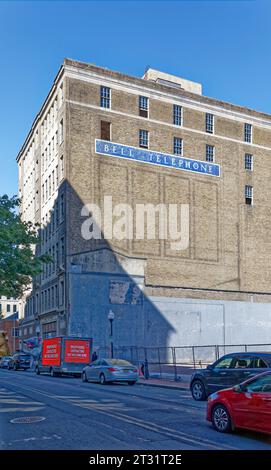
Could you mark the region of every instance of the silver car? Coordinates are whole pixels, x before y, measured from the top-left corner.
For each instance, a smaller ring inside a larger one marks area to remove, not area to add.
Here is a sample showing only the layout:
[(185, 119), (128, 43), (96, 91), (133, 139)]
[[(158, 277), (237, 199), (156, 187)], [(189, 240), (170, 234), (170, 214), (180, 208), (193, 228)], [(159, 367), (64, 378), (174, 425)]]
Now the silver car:
[(8, 368), (8, 366), (12, 358), (10, 357), (12, 356), (3, 356), (0, 360), (0, 367), (3, 368)]
[(137, 381), (139, 376), (138, 369), (133, 365), (126, 360), (118, 359), (100, 359), (93, 362), (84, 368), (82, 374), (82, 380), (85, 382), (91, 381), (96, 382), (103, 384), (117, 382), (125, 382), (130, 385), (134, 385)]

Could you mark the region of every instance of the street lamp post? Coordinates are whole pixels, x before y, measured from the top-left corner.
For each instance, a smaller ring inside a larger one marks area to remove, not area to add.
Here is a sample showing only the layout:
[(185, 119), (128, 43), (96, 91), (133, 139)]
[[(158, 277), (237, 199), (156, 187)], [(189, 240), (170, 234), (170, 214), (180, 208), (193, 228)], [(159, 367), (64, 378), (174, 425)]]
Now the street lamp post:
[(108, 314), (108, 319), (110, 323), (110, 345), (111, 353), (111, 357), (112, 359), (114, 355), (113, 340), (113, 322), (115, 317), (114, 312), (110, 310)]

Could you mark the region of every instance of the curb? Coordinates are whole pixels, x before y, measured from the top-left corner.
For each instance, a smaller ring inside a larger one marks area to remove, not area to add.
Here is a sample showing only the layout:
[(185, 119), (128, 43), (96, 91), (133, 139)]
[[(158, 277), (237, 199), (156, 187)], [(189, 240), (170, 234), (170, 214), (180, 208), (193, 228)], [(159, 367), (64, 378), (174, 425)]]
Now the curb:
[(185, 391), (189, 391), (190, 390), (189, 387), (185, 387), (173, 385), (161, 384), (150, 383), (144, 382), (140, 382), (139, 380), (138, 384), (140, 385), (152, 387), (164, 388), (169, 389)]

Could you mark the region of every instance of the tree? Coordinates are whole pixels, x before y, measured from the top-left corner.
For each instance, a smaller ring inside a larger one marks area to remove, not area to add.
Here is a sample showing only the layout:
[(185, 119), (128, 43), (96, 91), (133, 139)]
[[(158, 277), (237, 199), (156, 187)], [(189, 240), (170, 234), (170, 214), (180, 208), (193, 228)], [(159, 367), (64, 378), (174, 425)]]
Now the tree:
[(50, 261), (49, 256), (35, 256), (35, 251), (33, 248), (39, 242), (38, 231), (38, 225), (31, 222), (23, 222), (18, 212), (20, 201), (18, 197), (14, 196), (10, 198), (6, 195), (0, 197), (0, 296), (3, 295), (10, 297), (18, 298), (22, 296), (23, 292), (31, 282), (31, 278), (39, 274), (41, 271), (42, 264)]

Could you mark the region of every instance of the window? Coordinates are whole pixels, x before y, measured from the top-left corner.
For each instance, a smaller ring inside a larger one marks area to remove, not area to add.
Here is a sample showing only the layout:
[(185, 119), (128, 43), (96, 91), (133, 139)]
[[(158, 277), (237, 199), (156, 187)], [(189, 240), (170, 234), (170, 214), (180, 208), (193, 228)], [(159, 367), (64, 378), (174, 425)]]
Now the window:
[(252, 205), (253, 201), (253, 187), (248, 185), (246, 185), (245, 188), (245, 203), (248, 205)]
[(60, 182), (64, 177), (64, 163), (63, 154), (60, 159)]
[(178, 105), (173, 105), (173, 124), (180, 126), (182, 125), (182, 107)]
[(174, 137), (173, 148), (173, 153), (176, 155), (182, 155), (183, 147), (183, 141), (182, 139), (178, 137)]
[(61, 260), (61, 264), (64, 264), (64, 258), (65, 250), (64, 241), (64, 237), (62, 237), (61, 240), (61, 251), (60, 256)]
[(110, 108), (111, 95), (111, 91), (110, 88), (103, 86), (101, 86), (100, 91), (100, 101), (101, 107), (106, 108)]
[(242, 391), (257, 393), (270, 393), (271, 391), (271, 375), (268, 374), (259, 378), (254, 379), (242, 388)]
[(63, 142), (64, 136), (63, 124), (63, 120), (60, 121), (59, 134), (59, 144), (61, 144)]
[(65, 210), (64, 203), (64, 194), (61, 194), (60, 201), (60, 212), (61, 220), (65, 219), (64, 218), (64, 208)]
[(61, 281), (60, 284), (60, 305), (63, 306), (64, 304), (64, 281)]
[(253, 156), (250, 154), (245, 154), (245, 169), (248, 170), (252, 171), (253, 167)]
[(231, 368), (233, 360), (234, 359), (233, 356), (228, 356), (224, 358), (223, 358), (215, 365), (215, 369), (227, 369)]
[(9, 304), (7, 304), (7, 312), (9, 313), (11, 310), (11, 305)]
[(139, 96), (139, 115), (146, 118), (148, 117), (149, 99), (147, 97), (143, 96)]
[(103, 140), (110, 141), (111, 139), (111, 122), (101, 121), (101, 139)]
[(17, 311), (17, 306), (15, 303), (13, 306), (13, 313), (16, 313)]
[(139, 130), (139, 146), (143, 148), (148, 148), (149, 144), (149, 132), (146, 130)]
[(241, 356), (235, 358), (235, 363), (233, 367), (233, 368), (238, 369), (254, 368), (253, 367), (254, 358), (251, 356)]
[(254, 359), (254, 363), (253, 367), (256, 368), (266, 368), (268, 367), (266, 363), (263, 359), (259, 357), (255, 357)]
[(250, 143), (252, 142), (252, 125), (247, 123), (245, 123), (244, 128), (244, 141)]
[(212, 162), (214, 161), (215, 151), (215, 147), (211, 145), (208, 145), (207, 143), (206, 148), (206, 161), (208, 162)]
[(206, 113), (206, 132), (209, 133), (213, 134), (214, 132), (214, 115), (209, 113)]

